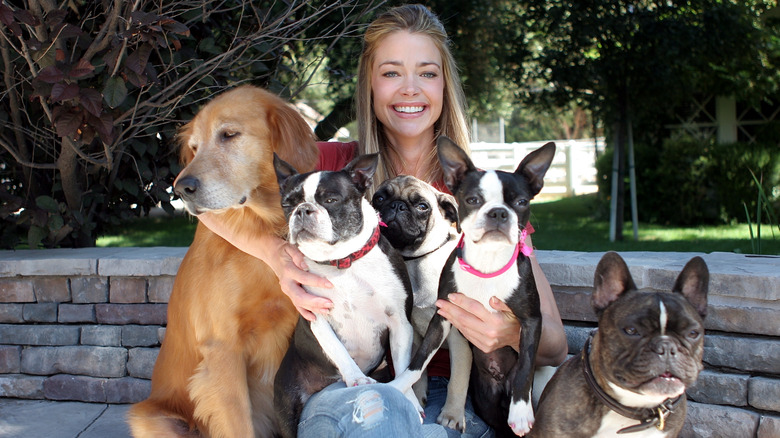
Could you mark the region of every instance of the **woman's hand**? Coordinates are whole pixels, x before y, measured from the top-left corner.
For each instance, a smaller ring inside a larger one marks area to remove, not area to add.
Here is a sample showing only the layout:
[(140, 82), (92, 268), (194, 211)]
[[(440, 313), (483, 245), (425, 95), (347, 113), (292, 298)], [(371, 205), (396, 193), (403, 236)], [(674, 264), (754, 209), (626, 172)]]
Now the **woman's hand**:
[(198, 216), (199, 220), (211, 230), (244, 252), (263, 261), (271, 268), (278, 278), (282, 291), (289, 297), (296, 308), (303, 317), (310, 321), (314, 321), (316, 314), (327, 314), (333, 305), (329, 299), (311, 294), (305, 291), (301, 285), (306, 285), (316, 287), (331, 288), (332, 284), (325, 278), (308, 272), (303, 254), (294, 246), (279, 237), (265, 234), (253, 239), (238, 235), (227, 229), (218, 217), (210, 213), (205, 213)]
[(268, 257), (271, 263), (265, 261), (277, 275), (282, 291), (289, 297), (296, 308), (303, 317), (310, 321), (314, 321), (316, 314), (327, 315), (333, 305), (329, 299), (308, 293), (303, 289), (302, 285), (330, 288), (332, 284), (325, 278), (308, 272), (308, 267), (305, 262), (304, 256), (296, 247), (281, 239), (274, 243), (278, 245), (274, 253), (279, 255)]
[(488, 353), (505, 346), (511, 346), (516, 350), (519, 346), (521, 325), (509, 307), (502, 301), (495, 297), (491, 298), (489, 304), (497, 312), (490, 312), (478, 301), (472, 299), (460, 293), (449, 294), (449, 300), (437, 300), (438, 314), (444, 317), (454, 325), (469, 341), (483, 352)]

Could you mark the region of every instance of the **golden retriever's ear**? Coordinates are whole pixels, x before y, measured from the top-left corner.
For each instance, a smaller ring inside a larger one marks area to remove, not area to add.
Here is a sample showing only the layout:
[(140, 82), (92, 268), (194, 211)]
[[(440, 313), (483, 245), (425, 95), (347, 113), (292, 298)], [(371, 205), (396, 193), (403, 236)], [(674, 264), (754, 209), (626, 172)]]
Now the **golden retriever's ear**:
[(192, 122), (191, 122), (179, 128), (176, 139), (179, 149), (179, 159), (181, 164), (185, 166), (191, 162), (194, 157), (194, 154), (192, 150), (188, 145), (192, 130)]
[(317, 161), (319, 150), (316, 145), (313, 132), (299, 113), (289, 105), (284, 103), (280, 105), (269, 105), (268, 112), (268, 123), (271, 130), (271, 139), (274, 151), (282, 159), (301, 172), (313, 171)]

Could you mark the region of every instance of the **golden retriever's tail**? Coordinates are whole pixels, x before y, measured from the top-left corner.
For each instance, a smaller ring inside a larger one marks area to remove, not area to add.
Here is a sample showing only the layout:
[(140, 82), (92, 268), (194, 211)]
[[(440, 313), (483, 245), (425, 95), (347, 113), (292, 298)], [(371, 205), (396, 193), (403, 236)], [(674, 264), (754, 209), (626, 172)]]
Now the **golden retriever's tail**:
[(148, 399), (132, 406), (129, 411), (127, 416), (127, 420), (134, 438), (194, 438), (203, 436), (196, 429), (194, 424), (190, 424), (183, 416), (172, 412), (165, 406), (151, 399)]

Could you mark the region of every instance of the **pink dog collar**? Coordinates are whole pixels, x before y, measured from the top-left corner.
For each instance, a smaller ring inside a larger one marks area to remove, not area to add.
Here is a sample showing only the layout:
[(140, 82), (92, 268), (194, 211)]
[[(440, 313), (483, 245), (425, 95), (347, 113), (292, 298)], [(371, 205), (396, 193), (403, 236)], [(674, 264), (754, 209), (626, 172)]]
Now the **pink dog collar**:
[(484, 273), (479, 271), (464, 261), (462, 257), (462, 249), (464, 245), (464, 235), (462, 235), (455, 249), (458, 251), (457, 259), (460, 265), (461, 269), (481, 278), (493, 278), (507, 271), (512, 266), (515, 264), (520, 253), (527, 257), (531, 255), (534, 249), (524, 244), (528, 233), (525, 227), (521, 232), (519, 240), (512, 257), (508, 263), (504, 267), (497, 271), (492, 273)]

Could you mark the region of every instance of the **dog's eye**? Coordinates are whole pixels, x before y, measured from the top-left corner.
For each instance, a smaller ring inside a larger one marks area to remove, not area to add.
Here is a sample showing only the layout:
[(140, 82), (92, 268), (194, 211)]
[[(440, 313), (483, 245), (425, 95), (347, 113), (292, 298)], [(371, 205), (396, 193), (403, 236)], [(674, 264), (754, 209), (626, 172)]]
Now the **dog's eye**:
[(233, 138), (239, 135), (239, 133), (238, 132), (228, 131), (223, 131), (222, 134), (222, 139), (224, 140), (228, 140)]
[(693, 340), (697, 339), (699, 337), (700, 333), (698, 330), (692, 329), (694, 330), (690, 330), (687, 337)]
[(479, 205), (481, 202), (480, 198), (476, 196), (474, 196), (466, 199), (466, 203), (470, 205)]
[(326, 198), (324, 201), (325, 204), (331, 204), (336, 202), (337, 200), (336, 198), (330, 197), (331, 198)]
[(638, 334), (638, 330), (634, 327), (632, 326), (628, 326), (623, 329), (624, 332), (630, 336), (634, 336)]
[(430, 206), (426, 203), (419, 203), (416, 207), (419, 211), (423, 212), (428, 211), (429, 207)]
[(526, 199), (520, 199), (515, 202), (515, 204), (519, 207), (524, 207), (528, 205), (529, 203), (530, 202)]
[(385, 199), (384, 196), (380, 195), (376, 194), (378, 195), (375, 195), (373, 201), (376, 203), (383, 203)]

